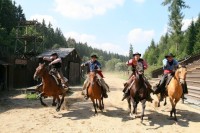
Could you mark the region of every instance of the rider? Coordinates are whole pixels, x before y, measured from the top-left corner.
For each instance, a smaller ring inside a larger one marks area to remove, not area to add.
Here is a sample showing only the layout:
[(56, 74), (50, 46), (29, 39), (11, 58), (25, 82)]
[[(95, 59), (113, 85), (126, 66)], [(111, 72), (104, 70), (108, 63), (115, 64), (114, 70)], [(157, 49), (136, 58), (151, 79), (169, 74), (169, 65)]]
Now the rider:
[[(151, 102), (152, 102), (153, 99), (151, 98), (150, 93), (152, 90), (151, 91), (151, 86), (147, 79), (146, 78), (143, 73), (145, 68), (146, 70), (148, 66), (145, 60), (139, 57), (141, 57), (141, 54), (137, 52), (133, 54), (133, 58), (126, 62), (126, 65), (132, 66), (132, 72), (131, 76), (130, 76), (128, 81), (124, 84), (125, 87), (123, 91), (124, 93), (124, 97), (123, 95), (122, 101), (127, 98), (130, 94), (130, 88), (131, 84), (133, 81), (135, 77), (136, 72), (138, 72), (138, 73), (143, 75), (143, 77), (145, 84), (148, 89), (148, 96), (147, 100)], [(138, 66), (141, 65), (142, 67), (142, 68)]]
[(166, 91), (166, 86), (170, 81), (174, 73), (176, 68), (177, 68), (179, 64), (177, 60), (173, 58), (176, 57), (171, 53), (168, 54), (165, 57), (165, 59), (163, 59), (163, 67), (164, 73), (160, 81), (159, 82), (159, 83), (154, 90), (154, 93), (157, 94), (161, 92), (161, 101), (163, 100), (165, 89)]
[(66, 82), (63, 75), (61, 70), (62, 62), (61, 58), (59, 57), (57, 53), (52, 53), (50, 57), (43, 57), (43, 60), (46, 60), (50, 62), (49, 65), (50, 67), (51, 65), (51, 69), (50, 72), (53, 72), (61, 81), (63, 89), (64, 88), (68, 87), (66, 86)]
[[(103, 76), (101, 72), (102, 72), (101, 69), (101, 65), (97, 60), (98, 56), (95, 54), (91, 54), (91, 60), (88, 61), (82, 64), (81, 67), (86, 66), (90, 67), (89, 68), (88, 75), (89, 74), (89, 72), (95, 72), (93, 71), (97, 70), (97, 78), (99, 79), (99, 83), (102, 87), (103, 91), (103, 96), (104, 98), (108, 98), (107, 92), (109, 89), (103, 78)], [(89, 82), (89, 76), (87, 76), (86, 80), (85, 81), (83, 86), (83, 90), (86, 90), (85, 99), (86, 99), (90, 98), (88, 96), (88, 89), (87, 91)]]

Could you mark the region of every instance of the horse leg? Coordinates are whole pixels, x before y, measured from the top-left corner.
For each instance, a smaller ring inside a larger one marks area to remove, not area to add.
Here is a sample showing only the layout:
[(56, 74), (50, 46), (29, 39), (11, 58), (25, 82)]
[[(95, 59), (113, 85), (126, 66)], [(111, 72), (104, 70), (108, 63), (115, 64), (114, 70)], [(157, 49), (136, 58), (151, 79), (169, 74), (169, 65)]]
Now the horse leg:
[(175, 105), (176, 107), (177, 100), (175, 100), (175, 103), (171, 97), (170, 100), (172, 106), (172, 110), (170, 112), (170, 120), (172, 117), (173, 112), (174, 114), (174, 120), (177, 121), (176, 112)]
[(99, 108), (100, 105), (98, 105), (97, 98), (95, 103), (97, 108)]
[(93, 102), (93, 106), (95, 110), (95, 114), (94, 115), (98, 114), (97, 113), (97, 111), (95, 101), (92, 97), (91, 100)]
[(38, 95), (38, 96), (40, 100), (41, 104), (42, 105), (46, 107), (48, 105), (44, 103), (42, 97), (44, 97), (44, 92), (43, 92)]
[(132, 97), (131, 100), (132, 98), (133, 109), (132, 114), (134, 114), (134, 118), (136, 118), (137, 108), (137, 104), (138, 104)]
[(98, 99), (99, 103), (99, 108), (102, 112), (103, 110), (102, 106), (101, 102), (102, 104), (101, 99), (102, 98)]
[(158, 99), (158, 107), (160, 107), (160, 97), (157, 95), (156, 95)]
[(184, 93), (183, 93), (181, 98), (182, 100), (182, 104), (184, 104)]
[(104, 105), (103, 98), (102, 96), (101, 99), (102, 111), (104, 109)]
[(167, 102), (166, 101), (166, 97), (164, 98), (165, 102), (164, 100), (164, 106), (166, 106)]
[(52, 106), (56, 106), (57, 104), (55, 101), (56, 99), (54, 95), (53, 97), (53, 101)]
[(146, 104), (146, 99), (145, 99), (141, 101), (142, 103), (142, 111), (141, 118), (141, 122), (143, 122), (144, 113), (146, 105), (145, 102)]
[(61, 101), (59, 95), (56, 96), (57, 102), (58, 103), (57, 106), (56, 110), (57, 112), (60, 111), (61, 103)]
[(174, 104), (174, 111), (173, 109), (174, 116), (174, 120), (177, 121), (176, 112), (176, 105), (179, 100), (175, 99)]
[(128, 106), (129, 111), (131, 114), (131, 99), (129, 98), (127, 98)]

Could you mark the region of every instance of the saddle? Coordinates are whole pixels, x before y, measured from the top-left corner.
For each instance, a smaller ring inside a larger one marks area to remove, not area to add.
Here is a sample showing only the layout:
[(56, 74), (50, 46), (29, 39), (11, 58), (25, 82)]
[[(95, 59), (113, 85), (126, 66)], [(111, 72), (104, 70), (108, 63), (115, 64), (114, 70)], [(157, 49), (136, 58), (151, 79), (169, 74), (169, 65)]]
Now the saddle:
[[(62, 85), (61, 80), (57, 75), (56, 76), (57, 70), (55, 69), (51, 69), (49, 72), (49, 74), (53, 77), (56, 82), (57, 85)], [(64, 79), (65, 83), (69, 82), (68, 81), (68, 80), (65, 76)]]

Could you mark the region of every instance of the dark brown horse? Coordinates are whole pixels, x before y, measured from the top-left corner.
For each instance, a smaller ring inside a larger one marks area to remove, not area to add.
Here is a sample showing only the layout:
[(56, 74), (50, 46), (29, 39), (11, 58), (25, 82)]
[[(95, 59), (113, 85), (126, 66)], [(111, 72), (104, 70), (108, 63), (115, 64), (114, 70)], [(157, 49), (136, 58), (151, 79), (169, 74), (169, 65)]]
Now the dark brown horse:
[[(35, 73), (34, 74), (34, 79), (36, 79), (40, 77), (41, 78), (42, 78), (43, 85), (42, 87), (42, 91), (39, 95), (40, 100), (42, 105), (44, 106), (48, 106), (43, 102), (42, 97), (52, 96), (53, 97), (53, 101), (57, 100), (57, 106), (56, 111), (60, 111), (60, 108), (64, 100), (64, 98), (66, 94), (66, 90), (62, 88), (62, 86), (61, 85), (57, 85), (56, 81), (55, 80), (52, 76), (52, 75), (49, 74), (48, 70), (45, 66), (45, 64), (39, 64), (39, 65), (36, 69)], [(60, 99), (59, 95), (60, 96), (61, 94), (62, 98)]]
[[(145, 105), (147, 97), (148, 97), (148, 91), (146, 85), (145, 86), (143, 75), (141, 74), (136, 73), (135, 76), (135, 78), (131, 84), (130, 89), (130, 96), (131, 97), (127, 98), (128, 104), (128, 106), (130, 110), (130, 115), (132, 116), (137, 114), (137, 106), (140, 101), (142, 104), (141, 123), (143, 121), (144, 113), (146, 105)], [(133, 112), (131, 109), (131, 101), (133, 105)], [(135, 115), (134, 117), (136, 117)]]
[[(103, 98), (102, 93), (102, 89), (100, 85), (98, 83), (98, 79), (96, 75), (96, 72), (90, 72), (89, 75), (89, 84), (88, 91), (88, 95), (93, 103), (93, 104), (95, 111), (95, 116), (97, 113), (97, 108), (98, 106), (100, 110), (102, 111), (104, 108)], [(99, 101), (99, 105), (98, 105), (97, 100)]]

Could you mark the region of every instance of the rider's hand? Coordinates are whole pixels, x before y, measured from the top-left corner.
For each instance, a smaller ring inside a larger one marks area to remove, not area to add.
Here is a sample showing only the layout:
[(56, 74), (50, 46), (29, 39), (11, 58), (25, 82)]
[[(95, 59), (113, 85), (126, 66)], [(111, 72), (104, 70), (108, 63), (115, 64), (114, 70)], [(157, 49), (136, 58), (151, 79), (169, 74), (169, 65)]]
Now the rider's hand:
[(138, 61), (134, 60), (132, 61), (133, 65), (137, 65), (137, 62)]

